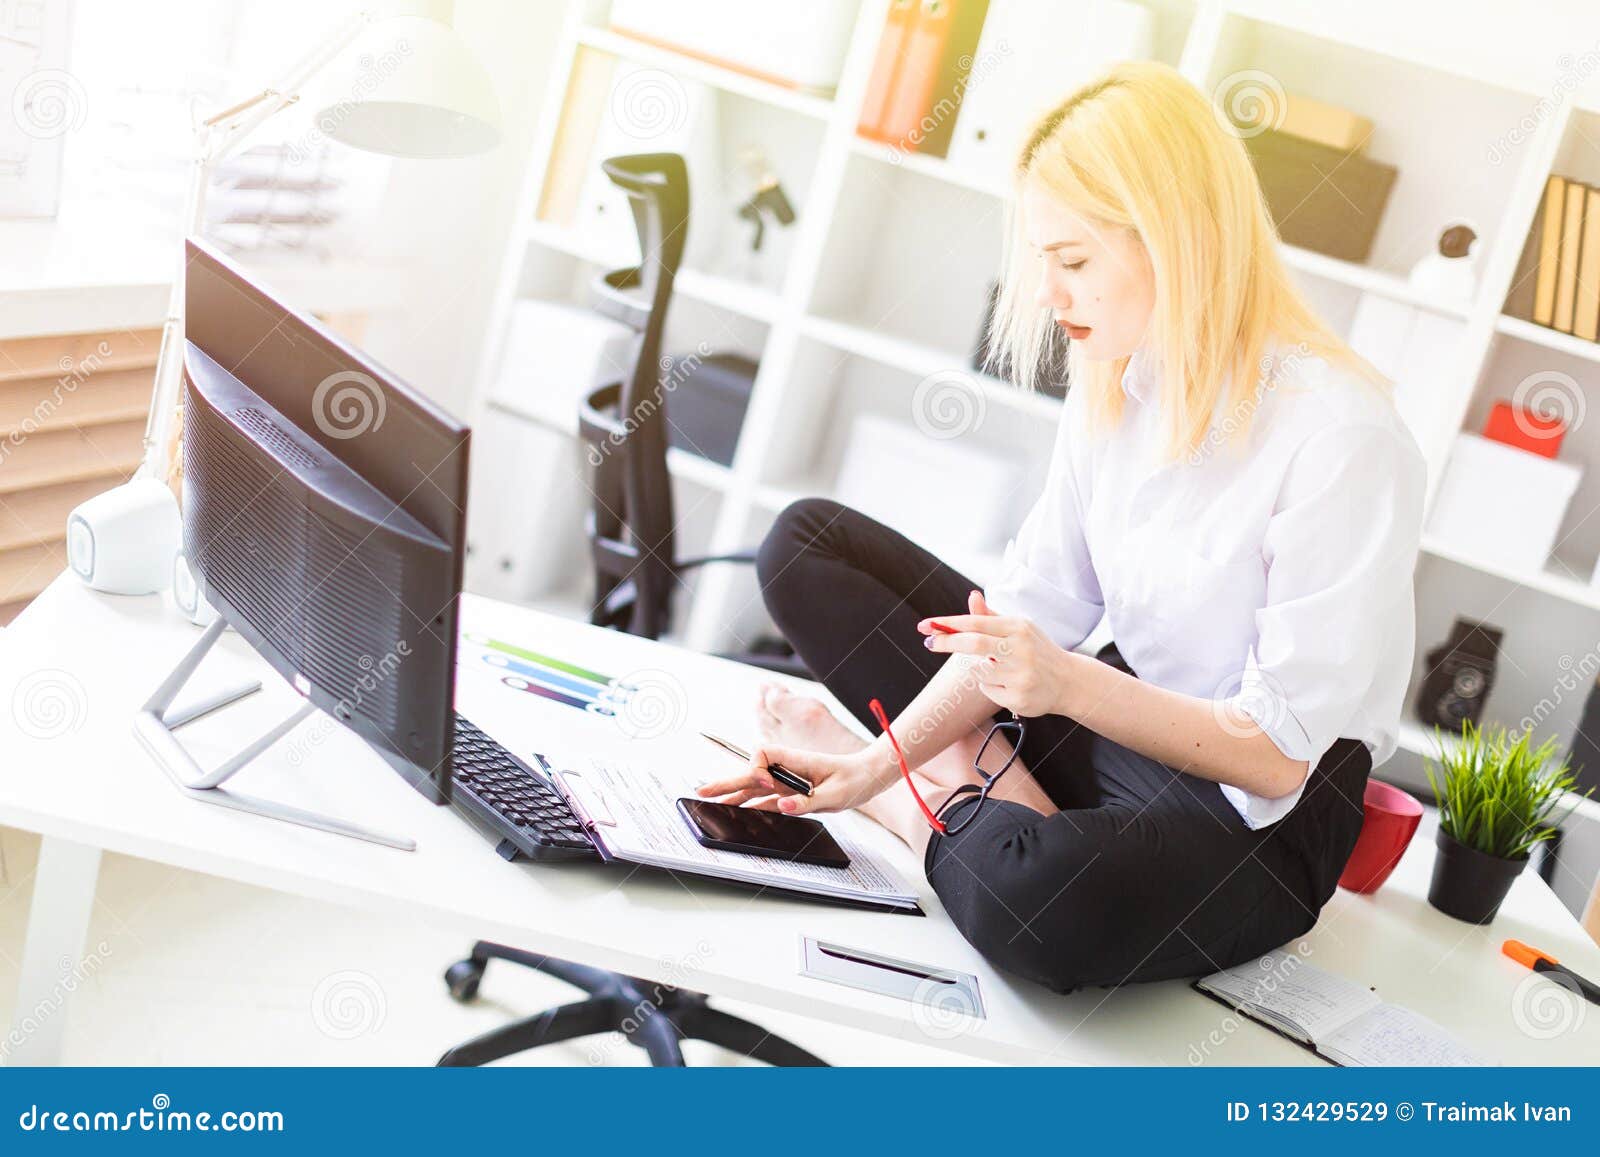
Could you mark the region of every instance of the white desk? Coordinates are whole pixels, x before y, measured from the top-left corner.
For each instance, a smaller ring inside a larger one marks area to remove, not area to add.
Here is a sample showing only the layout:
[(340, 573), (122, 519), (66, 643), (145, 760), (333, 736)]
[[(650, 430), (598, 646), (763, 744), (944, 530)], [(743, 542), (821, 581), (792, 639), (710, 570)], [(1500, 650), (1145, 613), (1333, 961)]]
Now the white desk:
[[(79, 961), (102, 848), (295, 894), (460, 927), (464, 952), (475, 936), (923, 1044), (933, 1043), (972, 1057), (1024, 1063), (1189, 1064), (1322, 1064), (1309, 1053), (1253, 1024), (1227, 1031), (1228, 1010), (1177, 982), (1057, 995), (991, 971), (949, 923), (910, 854), (859, 816), (840, 817), (880, 840), (907, 879), (920, 881), (927, 918), (827, 907), (595, 865), (508, 864), (455, 811), (429, 806), (350, 733), (314, 719), (241, 774), (239, 788), (415, 835), (419, 850), (405, 853), (191, 801), (176, 791), (132, 737), (134, 711), (198, 635), (162, 599), (99, 596), (63, 575), (0, 638), (0, 822), (44, 836), (22, 966), (17, 1016), (48, 1002), (52, 1009), (10, 1054), (16, 1063), (51, 1063), (58, 1058), (65, 1018), (61, 963)], [(1494, 925), (1482, 930), (1450, 920), (1425, 904), (1433, 842), (1424, 829), (1385, 888), (1370, 898), (1339, 891), (1308, 938), (1310, 962), (1375, 986), (1382, 997), (1432, 1017), (1484, 1053), (1512, 1064), (1600, 1063), (1600, 1013), (1547, 1040), (1527, 1031), (1530, 975), (1498, 953), (1500, 939), (1513, 936), (1546, 949), (1590, 977), (1600, 977), (1600, 952), (1537, 876), (1523, 874)], [(683, 708), (660, 748), (720, 760), (694, 733), (703, 728), (748, 739), (750, 689), (766, 675), (718, 660), (528, 612), (516, 612), (520, 637), (541, 640), (554, 653), (599, 655), (612, 673), (663, 671), (683, 692)], [(978, 974), (988, 1018), (947, 1022), (901, 1001), (798, 975), (801, 934)], [(179, 733), (206, 764), (280, 717), (295, 698), (231, 633), (207, 664), (261, 670), (268, 690)], [(53, 692), (65, 713), (48, 720), (38, 704)], [(496, 608), (469, 597), (464, 617)], [(619, 742), (613, 723), (595, 742)]]

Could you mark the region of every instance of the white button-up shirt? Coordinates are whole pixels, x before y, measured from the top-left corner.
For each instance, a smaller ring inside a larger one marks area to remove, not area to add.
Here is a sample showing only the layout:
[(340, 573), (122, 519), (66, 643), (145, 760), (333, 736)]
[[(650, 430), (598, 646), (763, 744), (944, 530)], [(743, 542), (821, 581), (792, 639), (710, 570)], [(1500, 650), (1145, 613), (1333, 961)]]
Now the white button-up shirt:
[[(1089, 430), (1083, 390), (1069, 390), (1044, 491), (1007, 550), (999, 578), (985, 593), (994, 611), (1028, 617), (1062, 647), (1077, 647), (1105, 615), (1121, 655), (1142, 680), (1174, 691), (1232, 705), (1256, 723), (1286, 756), (1313, 766), (1341, 736), (1365, 741), (1376, 766), (1393, 753), (1414, 651), (1413, 569), (1419, 542), (1427, 470), (1418, 448), (1384, 392), (1298, 346), (1276, 345), (1253, 400), (1236, 414), (1220, 401), (1206, 442), (1174, 463), (1166, 457), (1155, 360), (1143, 349), (1131, 358), (1122, 383), (1127, 399), (1117, 428), (1097, 435)], [(1286, 815), (1303, 793), (1304, 782), (1287, 796), (1271, 800), (1226, 784), (1220, 788), (1251, 829), (1267, 826)]]

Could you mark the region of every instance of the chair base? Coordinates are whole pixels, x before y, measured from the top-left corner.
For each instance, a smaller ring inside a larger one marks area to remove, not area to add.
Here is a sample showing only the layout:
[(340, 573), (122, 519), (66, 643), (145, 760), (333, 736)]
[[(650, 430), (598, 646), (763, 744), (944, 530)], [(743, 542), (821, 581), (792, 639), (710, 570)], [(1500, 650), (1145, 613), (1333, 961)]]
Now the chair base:
[(603, 1033), (620, 1033), (634, 1046), (644, 1049), (654, 1067), (684, 1067), (681, 1043), (687, 1039), (703, 1040), (778, 1067), (828, 1067), (824, 1060), (750, 1022), (709, 1007), (706, 995), (667, 985), (542, 956), (482, 940), (475, 945), (470, 957), (451, 966), (444, 976), (451, 995), (463, 1004), (475, 999), (489, 959), (504, 959), (561, 979), (589, 994), (588, 998), (560, 1006), (481, 1035), (447, 1051), (436, 1064), (442, 1067), (476, 1067), (538, 1046)]

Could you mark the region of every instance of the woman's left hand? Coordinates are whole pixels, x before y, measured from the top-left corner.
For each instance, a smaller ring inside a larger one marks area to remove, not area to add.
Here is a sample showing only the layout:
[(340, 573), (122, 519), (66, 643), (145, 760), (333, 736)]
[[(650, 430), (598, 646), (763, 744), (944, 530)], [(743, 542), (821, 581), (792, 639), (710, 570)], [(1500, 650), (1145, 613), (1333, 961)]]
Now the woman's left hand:
[[(934, 652), (968, 654), (979, 660), (972, 665), (972, 673), (984, 695), (1021, 718), (1060, 713), (1073, 656), (1048, 638), (1030, 619), (993, 614), (978, 590), (969, 595), (970, 614), (923, 619), (918, 628), (925, 636), (925, 646)], [(934, 621), (953, 629), (955, 633), (942, 633), (931, 625)]]

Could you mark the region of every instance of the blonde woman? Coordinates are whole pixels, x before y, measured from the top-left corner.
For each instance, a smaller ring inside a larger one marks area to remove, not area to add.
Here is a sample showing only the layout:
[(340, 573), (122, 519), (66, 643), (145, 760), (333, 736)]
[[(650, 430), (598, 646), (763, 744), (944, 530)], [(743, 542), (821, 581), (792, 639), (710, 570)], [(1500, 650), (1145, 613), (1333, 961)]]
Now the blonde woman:
[[(1380, 378), (1310, 311), (1285, 273), (1247, 152), (1199, 92), (1168, 67), (1122, 64), (1038, 120), (1016, 160), (1014, 226), (994, 337), (1026, 385), (1052, 324), (1070, 335), (1070, 386), (1045, 486), (986, 591), (889, 529), (830, 501), (806, 499), (785, 510), (762, 547), (758, 569), (770, 612), (812, 670), (877, 738), (866, 744), (815, 700), (768, 687), (758, 709), (767, 744), (742, 774), (704, 787), (703, 794), (795, 814), (859, 807), (920, 853), (931, 884), (962, 933), (997, 965), (1058, 990), (1193, 975), (1238, 963), (1305, 933), (1330, 895), (1358, 833), (1368, 772), (1392, 753), (1414, 646), (1412, 575), (1424, 492), (1425, 467)], [(1075, 651), (1104, 615), (1116, 645), (1095, 657)], [(769, 775), (777, 762), (813, 781), (812, 795), (795, 795)], [(867, 705), (881, 699), (906, 767)]]

